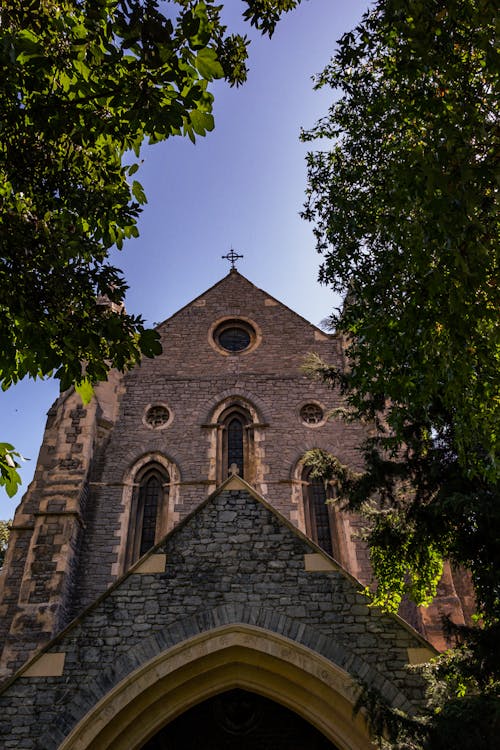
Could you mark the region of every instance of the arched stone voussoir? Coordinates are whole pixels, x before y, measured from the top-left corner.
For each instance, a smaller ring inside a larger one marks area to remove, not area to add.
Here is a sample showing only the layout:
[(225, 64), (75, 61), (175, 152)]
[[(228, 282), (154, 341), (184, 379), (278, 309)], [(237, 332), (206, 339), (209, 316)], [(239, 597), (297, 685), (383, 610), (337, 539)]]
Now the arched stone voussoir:
[(267, 423), (269, 420), (268, 407), (258, 395), (252, 391), (239, 387), (235, 389), (226, 389), (221, 391), (211, 398), (206, 404), (203, 419), (204, 423), (209, 424), (225, 409), (227, 405), (239, 399), (253, 412), (260, 422)]
[(207, 610), (178, 621), (164, 630), (154, 633), (118, 658), (111, 669), (106, 670), (92, 681), (74, 691), (64, 710), (41, 738), (37, 747), (46, 750), (129, 750), (139, 747), (161, 727), (192, 706), (220, 692), (236, 687), (252, 690), (286, 706), (313, 724), (341, 749), (371, 748), (362, 717), (353, 720), (352, 709), (359, 691), (359, 680), (376, 688), (390, 704), (407, 709), (412, 707), (407, 698), (379, 673), (343, 644), (318, 633), (314, 628), (268, 609), (234, 604)]

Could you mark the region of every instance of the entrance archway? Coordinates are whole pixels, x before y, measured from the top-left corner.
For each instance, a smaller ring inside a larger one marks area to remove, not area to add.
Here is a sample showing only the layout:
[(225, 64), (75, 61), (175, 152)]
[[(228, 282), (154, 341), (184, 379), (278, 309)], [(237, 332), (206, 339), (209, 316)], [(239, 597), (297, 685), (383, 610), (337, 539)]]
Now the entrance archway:
[(217, 695), (193, 707), (162, 729), (141, 748), (141, 750), (184, 750), (191, 748), (201, 748), (205, 750), (302, 750), (338, 750), (335, 746), (314, 727), (295, 713), (271, 700), (251, 692), (239, 689), (234, 689)]
[(336, 750), (373, 750), (362, 715), (352, 716), (358, 688), (347, 672), (313, 650), (268, 630), (241, 623), (235, 623), (202, 633), (160, 653), (135, 670), (112, 688), (89, 710), (60, 745), (58, 750), (139, 750), (165, 726), (195, 706), (226, 691), (237, 689), (246, 690), (269, 699), (293, 712), (318, 730)]

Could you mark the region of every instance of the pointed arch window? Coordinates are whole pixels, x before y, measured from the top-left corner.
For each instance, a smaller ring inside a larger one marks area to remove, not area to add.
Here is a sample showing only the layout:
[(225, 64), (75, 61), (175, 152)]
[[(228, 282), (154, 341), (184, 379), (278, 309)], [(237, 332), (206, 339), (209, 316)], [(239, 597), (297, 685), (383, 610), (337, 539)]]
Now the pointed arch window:
[(168, 472), (156, 463), (145, 467), (138, 475), (132, 503), (129, 532), (128, 565), (133, 563), (153, 546), (157, 540), (157, 532), (160, 527), (161, 516), (168, 503), (169, 477)]
[(306, 529), (307, 534), (326, 552), (333, 557), (338, 557), (334, 511), (331, 505), (326, 501), (333, 497), (333, 489), (330, 485), (326, 487), (323, 479), (311, 477), (311, 467), (305, 467), (302, 473), (303, 493)]
[(252, 481), (253, 475), (253, 421), (249, 412), (243, 406), (235, 405), (227, 408), (220, 416), (218, 420), (220, 439), (219, 443), (218, 476), (218, 482), (224, 481), (232, 471), (232, 467), (237, 467), (237, 474), (248, 481)]
[(162, 485), (159, 477), (156, 472), (147, 476), (140, 487), (139, 508), (142, 522), (140, 532), (139, 556), (143, 555), (154, 545), (156, 530), (158, 510), (162, 493)]
[(245, 432), (243, 418), (238, 414), (231, 417), (226, 426), (227, 436), (227, 462), (228, 474), (233, 465), (237, 466), (239, 475), (243, 477), (245, 468), (245, 453), (244, 446), (245, 442), (244, 437)]

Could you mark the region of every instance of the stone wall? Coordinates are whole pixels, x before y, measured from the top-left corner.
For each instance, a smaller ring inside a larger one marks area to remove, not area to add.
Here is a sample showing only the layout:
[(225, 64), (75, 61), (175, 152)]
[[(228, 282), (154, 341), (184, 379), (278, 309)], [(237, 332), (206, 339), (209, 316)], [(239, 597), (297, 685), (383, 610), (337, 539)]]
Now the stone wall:
[[(307, 353), (314, 352), (333, 365), (343, 367), (343, 340), (324, 333), (234, 271), (158, 327), (162, 338), (163, 354), (126, 374), (110, 373), (108, 382), (96, 385), (93, 401), (84, 407), (73, 389), (62, 395), (50, 410), (34, 479), (16, 512), (9, 549), (0, 579), (0, 637), (4, 645), (0, 663), (0, 678), (11, 673), (119, 578), (129, 566), (128, 544), (131, 534), (133, 497), (137, 487), (137, 472), (153, 460), (162, 465), (169, 477), (169, 494), (156, 529), (157, 541), (202, 503), (221, 481), (220, 428), (216, 420), (225, 406), (235, 402), (247, 408), (251, 416), (253, 487), (301, 531), (306, 531), (300, 458), (307, 449), (322, 448), (353, 468), (361, 468), (360, 446), (367, 429), (334, 418), (312, 425), (301, 420), (300, 409), (306, 403), (320, 404), (326, 414), (343, 405), (340, 393), (306, 377), (301, 369)], [(335, 509), (335, 522), (339, 543), (333, 555), (360, 582), (369, 583), (371, 574), (367, 550), (361, 539), (361, 519)], [(247, 351), (231, 354), (214, 344), (213, 331), (218, 322), (233, 318), (247, 321), (255, 330), (255, 341)], [(451, 573), (450, 585), (442, 585), (443, 597), (424, 618), (412, 608), (412, 622), (438, 639), (442, 614), (452, 614), (458, 623), (463, 616)], [(149, 405), (164, 404), (171, 414), (168, 423), (154, 430), (144, 421)]]
[[(216, 488), (216, 410), (219, 405), (238, 399), (256, 413), (254, 428), (256, 488), (274, 506), (304, 531), (305, 527), (302, 506), (302, 486), (296, 470), (298, 461), (306, 450), (317, 446), (336, 454), (343, 463), (360, 466), (359, 444), (362, 431), (337, 419), (315, 426), (304, 425), (299, 414), (302, 404), (312, 401), (321, 403), (326, 413), (341, 405), (339, 394), (306, 377), (301, 369), (306, 355), (313, 350), (330, 362), (341, 365), (343, 355), (340, 343), (336, 338), (323, 333), (234, 272), (157, 328), (162, 336), (163, 354), (153, 360), (146, 360), (123, 378), (119, 412), (108, 441), (94, 462), (90, 482), (92, 514), (89, 520), (78, 588), (78, 607), (86, 606), (125, 569), (125, 548), (129, 527), (130, 490), (127, 486), (134, 481), (134, 467), (145, 457), (164, 457), (176, 470), (176, 481), (171, 482), (170, 493), (176, 497), (162, 532), (166, 532), (202, 502)], [(240, 355), (224, 355), (213, 346), (210, 333), (216, 321), (229, 316), (239, 317), (253, 322), (259, 333), (259, 344), (253, 349)], [(343, 564), (362, 580), (369, 580), (369, 569), (363, 544), (352, 537), (358, 530), (353, 519), (345, 514), (342, 518), (349, 544)], [(171, 414), (171, 421), (164, 429), (152, 430), (143, 421), (148, 406), (156, 403), (166, 404)]]
[[(306, 426), (299, 416), (301, 406), (309, 401), (320, 402), (326, 413), (340, 404), (339, 395), (306, 378), (301, 369), (306, 354), (314, 350), (331, 363), (342, 364), (342, 345), (336, 338), (325, 334), (250, 283), (235, 271), (160, 326), (164, 354), (124, 375), (112, 372), (108, 383), (98, 384), (91, 404), (83, 407), (77, 394), (68, 391), (51, 408), (34, 480), (15, 515), (11, 545), (2, 580), (0, 633), (5, 644), (1, 662), (3, 675), (20, 665), (38, 645), (42, 645), (126, 570), (132, 494), (137, 468), (152, 459), (164, 462), (170, 476), (169, 502), (157, 530), (157, 540), (202, 502), (217, 485), (217, 409), (237, 399), (252, 411), (253, 459), (256, 489), (300, 528), (305, 531), (300, 473), (296, 464), (308, 448), (323, 447), (351, 465), (359, 465), (360, 430), (333, 419), (319, 426)], [(248, 352), (232, 355), (215, 347), (211, 333), (217, 321), (230, 316), (251, 321), (258, 334), (257, 345)], [(356, 520), (342, 515), (345, 542), (342, 563), (365, 582), (370, 575), (364, 546), (353, 537)], [(149, 404), (165, 403), (172, 417), (165, 429), (150, 429), (143, 419)]]
[[(150, 566), (144, 559), (58, 637), (45, 651), (65, 666), (59, 675), (43, 676), (43, 655), (10, 683), (0, 697), (0, 745), (7, 750), (55, 750), (80, 719), (120, 681), (162, 652), (198, 634), (231, 622), (247, 623), (262, 630), (277, 633), (321, 655), (354, 678), (364, 680), (384, 694), (393, 705), (410, 710), (413, 702), (421, 698), (421, 680), (405, 668), (414, 653), (430, 655), (424, 640), (399, 620), (368, 607), (355, 581), (267, 505), (242, 487), (217, 493), (189, 517), (179, 524), (150, 555)], [(154, 572), (147, 573), (164, 554), (167, 562)]]

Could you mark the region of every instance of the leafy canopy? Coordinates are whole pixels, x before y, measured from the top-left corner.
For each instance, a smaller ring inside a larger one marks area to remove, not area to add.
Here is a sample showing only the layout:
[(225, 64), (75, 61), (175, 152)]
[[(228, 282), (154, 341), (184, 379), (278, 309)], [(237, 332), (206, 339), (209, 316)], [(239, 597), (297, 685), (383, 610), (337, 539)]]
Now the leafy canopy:
[(308, 155), (308, 199), (303, 216), (314, 222), (318, 251), (324, 255), (319, 278), (348, 296), (341, 315), (334, 316), (331, 323), (348, 336), (349, 370), (340, 373), (317, 363), (316, 371), (343, 388), (352, 417), (373, 421), (378, 433), (365, 445), (368, 469), (364, 476), (351, 481), (347, 489), (355, 508), (367, 497), (378, 497), (380, 512), (373, 518), (372, 555), (384, 602), (395, 605), (408, 586), (417, 599), (425, 601), (434, 590), (439, 571), (439, 559), (446, 555), (472, 569), (481, 605), (497, 612), (500, 590), (492, 568), (497, 562), (500, 509), (498, 502), (500, 398), (499, 366), (500, 362), (498, 221), (495, 156), (498, 152), (497, 120), (498, 58), (494, 43), (494, 4), (486, 0), (380, 0), (355, 31), (341, 38), (338, 52), (317, 83), (340, 90), (340, 96), (317, 126), (303, 135), (305, 140), (328, 139), (332, 148)]
[[(247, 39), (227, 32), (219, 17), (222, 6), (211, 0), (5, 0), (0, 11), (0, 385), (4, 390), (24, 377), (54, 376), (60, 380), (61, 388), (103, 380), (111, 366), (123, 370), (161, 351), (156, 333), (146, 329), (141, 317), (128, 315), (122, 307), (126, 286), (120, 271), (107, 261), (110, 248), (138, 235), (137, 220), (146, 196), (135, 176), (140, 162), (130, 163), (130, 152), (138, 157), (145, 138), (152, 144), (181, 134), (193, 140), (213, 129), (211, 82), (224, 77), (232, 86), (242, 84), (246, 77)], [(270, 36), (281, 14), (295, 7), (301, 0), (244, 0), (244, 18)], [(16, 453), (4, 443), (0, 447), (0, 479), (11, 495), (18, 483)]]
[(326, 116), (303, 138), (309, 142), (325, 138), (327, 147), (308, 156), (308, 196), (303, 216), (314, 222), (318, 250), (323, 256), (319, 279), (347, 295), (343, 311), (332, 317), (332, 325), (347, 337), (347, 367), (343, 372), (312, 359), (309, 370), (343, 391), (349, 419), (370, 422), (374, 431), (365, 444), (366, 472), (359, 477), (342, 471), (336, 478), (350, 509), (364, 511), (368, 521), (368, 542), (378, 589), (373, 601), (396, 611), (404, 594), (423, 604), (434, 596), (444, 557), (471, 569), (483, 629), (457, 634), (463, 645), (428, 668), (429, 700), (420, 715), (412, 718), (381, 704), (378, 696), (364, 696), (380, 745), (401, 750), (496, 747), (500, 715), (500, 674), (497, 645), (500, 616), (500, 496), (499, 489), (500, 361), (498, 220), (496, 158), (498, 154), (498, 53), (494, 41), (496, 6), (489, 0), (378, 0), (359, 26), (340, 40), (338, 52), (317, 82), (340, 93)]

